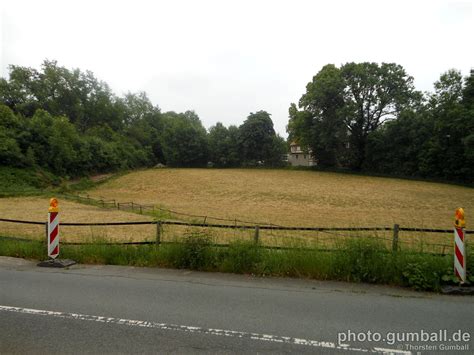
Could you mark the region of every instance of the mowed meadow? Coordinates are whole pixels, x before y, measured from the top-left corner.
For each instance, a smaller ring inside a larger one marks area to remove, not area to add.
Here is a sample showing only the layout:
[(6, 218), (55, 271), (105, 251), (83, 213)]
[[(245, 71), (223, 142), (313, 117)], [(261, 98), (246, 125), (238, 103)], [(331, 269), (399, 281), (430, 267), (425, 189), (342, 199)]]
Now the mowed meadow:
[[(147, 236), (153, 239), (153, 227), (145, 225), (135, 226), (86, 226), (82, 227), (68, 226), (60, 226), (62, 240), (69, 242), (89, 242), (101, 240), (126, 241), (135, 240), (139, 235), (142, 240)], [(102, 222), (139, 221), (153, 220), (148, 216), (143, 216), (120, 211), (103, 209), (98, 207), (76, 203), (61, 199), (59, 199), (60, 222), (94, 223)], [(46, 222), (49, 204), (49, 199), (45, 197), (14, 197), (14, 198), (0, 198), (0, 218), (33, 221)], [(5, 222), (0, 222), (0, 236), (19, 237), (40, 240), (45, 240), (45, 229), (43, 225), (20, 224)]]
[[(466, 209), (468, 228), (470, 211), (474, 211), (474, 189), (466, 187), (436, 183), (335, 173), (295, 170), (249, 169), (170, 169), (166, 168), (137, 171), (113, 178), (85, 192), (92, 198), (150, 205), (180, 213), (167, 213), (159, 212), (154, 216), (109, 208), (103, 208), (60, 199), (61, 221), (66, 222), (90, 222), (151, 221), (157, 218), (204, 223), (241, 224), (245, 221), (252, 224), (304, 227), (391, 227), (395, 224), (405, 227), (450, 229), (453, 224), (454, 211), (458, 206)], [(392, 231), (349, 232), (345, 231), (292, 231), (260, 230), (260, 241), (263, 245), (284, 246), (319, 246), (325, 248), (339, 248), (338, 243), (353, 237), (375, 237), (391, 248)], [(156, 239), (156, 225), (135, 225), (131, 226), (115, 226), (61, 227), (62, 241), (75, 242), (108, 241), (118, 242), (129, 241), (150, 241)], [(48, 203), (47, 197), (17, 197), (0, 199), (0, 218), (45, 221)], [(226, 244), (234, 240), (253, 240), (255, 231), (164, 225), (161, 241), (173, 241), (186, 235), (204, 233), (217, 243)], [(399, 240), (401, 248), (444, 253), (451, 251), (453, 235), (416, 232), (400, 232)], [(27, 237), (37, 239), (44, 239), (44, 226), (24, 225), (1, 222), (0, 235)]]
[(405, 227), (434, 228), (450, 228), (453, 222), (454, 210), (458, 207), (463, 207), (467, 214), (468, 224), (470, 211), (474, 211), (474, 189), (466, 187), (437, 183), (324, 172), (262, 169), (150, 169), (135, 172), (113, 179), (89, 191), (89, 196), (97, 198), (114, 199), (119, 202), (131, 202), (156, 205), (179, 212), (196, 215), (220, 218), (244, 220), (265, 224), (296, 226), (348, 227), (359, 226), (372, 227), (381, 226), (392, 226), (397, 223)]

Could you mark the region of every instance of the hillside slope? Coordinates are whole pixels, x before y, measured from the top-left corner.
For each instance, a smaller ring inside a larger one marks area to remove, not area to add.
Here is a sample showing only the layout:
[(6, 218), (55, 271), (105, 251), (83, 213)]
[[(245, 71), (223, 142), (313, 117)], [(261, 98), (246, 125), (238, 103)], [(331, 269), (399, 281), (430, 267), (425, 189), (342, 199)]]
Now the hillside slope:
[(425, 182), (321, 172), (280, 170), (223, 169), (150, 169), (131, 173), (105, 183), (90, 191), (91, 196), (109, 198), (124, 202), (132, 202), (161, 205), (172, 210), (193, 214), (233, 219), (240, 219), (285, 225), (306, 226), (389, 226), (398, 223), (404, 226), (442, 228), (451, 228), (455, 208), (463, 206), (468, 214), (474, 210), (474, 189), (465, 187)]

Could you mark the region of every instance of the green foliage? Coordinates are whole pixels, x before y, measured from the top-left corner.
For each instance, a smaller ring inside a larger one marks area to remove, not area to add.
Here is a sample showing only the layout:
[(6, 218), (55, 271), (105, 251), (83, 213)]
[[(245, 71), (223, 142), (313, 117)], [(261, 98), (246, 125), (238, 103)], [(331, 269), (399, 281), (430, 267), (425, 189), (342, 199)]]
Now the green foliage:
[(14, 257), (30, 259), (44, 259), (47, 257), (47, 253), (46, 248), (44, 243), (37, 241), (19, 241), (4, 239), (6, 240), (1, 239), (0, 235), (0, 255)]
[(26, 117), (31, 117), (39, 108), (48, 112), (53, 116), (67, 116), (82, 132), (93, 126), (106, 124), (117, 129), (121, 127), (120, 117), (117, 113), (118, 100), (111, 92), (106, 84), (97, 80), (91, 72), (84, 73), (77, 69), (71, 70), (58, 66), (57, 62), (45, 60), (40, 71), (34, 69), (10, 65), (9, 82), (3, 79), (0, 83), (0, 100), (16, 112)]
[(236, 167), (240, 165), (241, 159), (239, 154), (238, 139), (238, 133), (239, 131), (237, 127), (233, 126), (226, 128), (222, 123), (218, 122), (217, 124), (209, 129), (208, 139), (209, 153), (209, 159), (216, 167)]
[(292, 248), (283, 250), (266, 250), (262, 255), (262, 261), (259, 263), (258, 274), (263, 275), (271, 275), (320, 279), (320, 280), (337, 279), (334, 267), (334, 258), (335, 254), (324, 251), (301, 249), (294, 245)]
[(462, 78), (459, 72), (449, 71), (441, 76), (440, 81), (435, 83), (436, 91), (430, 97), (425, 106), (402, 112), (398, 119), (384, 124), (380, 129), (369, 136), (367, 150), (365, 169), (372, 171), (409, 176), (418, 176), (472, 183), (472, 175), (474, 171), (474, 124), (474, 111), (469, 111), (468, 99), (463, 99), (463, 92)]
[(185, 235), (184, 240), (177, 241), (173, 246), (167, 246), (166, 252), (169, 265), (176, 268), (183, 268), (199, 270), (209, 270), (214, 267), (215, 253), (212, 247), (212, 240), (205, 234), (196, 232)]
[(238, 241), (230, 244), (228, 248), (223, 253), (221, 256), (222, 260), (219, 270), (226, 272), (241, 273), (251, 273), (256, 272), (258, 265), (262, 260), (263, 252), (260, 246), (251, 241)]
[(413, 89), (413, 78), (409, 77), (401, 66), (391, 63), (348, 63), (338, 68), (333, 65), (326, 65), (306, 87), (306, 92), (299, 101), (300, 111), (295, 104), (291, 104), (288, 130), (290, 139), (298, 141), (300, 145), (315, 152), (320, 167), (347, 167), (357, 170), (396, 175), (425, 177), (471, 183), (474, 170), (474, 70), (464, 81), (459, 71), (451, 70), (443, 74), (435, 84), (435, 92), (424, 97)]
[[(54, 61), (45, 60), (40, 70), (11, 65), (9, 79), (0, 78), (0, 165), (21, 168), (41, 168), (64, 177), (78, 177), (98, 173), (152, 166), (158, 163), (181, 167), (206, 166), (208, 162), (219, 167), (254, 166), (282, 166), (282, 155), (288, 151), (285, 141), (275, 133), (269, 112), (263, 111), (251, 113), (240, 127), (217, 124), (207, 132), (197, 115), (191, 111), (162, 113), (158, 106), (154, 106), (144, 92), (126, 94), (122, 98), (113, 94), (107, 84), (98, 80), (91, 72), (61, 67)], [(474, 172), (474, 71), (464, 80), (458, 70), (448, 70), (435, 84), (435, 92), (424, 97), (413, 89), (413, 80), (400, 65), (393, 63), (347, 63), (339, 67), (330, 64), (323, 67), (308, 84), (299, 102), (299, 109), (294, 103), (290, 105), (288, 129), (289, 141), (297, 141), (304, 149), (313, 151), (322, 168), (348, 168), (378, 173), (452, 180), (472, 184)]]
[(115, 97), (105, 83), (98, 81), (91, 72), (82, 72), (61, 67), (54, 61), (45, 61), (40, 71), (30, 68), (10, 66), (9, 80), (0, 79), (0, 161), (3, 165), (23, 167), (39, 166), (62, 176), (81, 176), (93, 173), (148, 166), (164, 159), (159, 136), (162, 132), (161, 115), (159, 108), (152, 105), (145, 93), (133, 94), (129, 93), (123, 98)]
[(12, 196), (20, 194), (23, 195), (29, 195), (40, 194), (46, 187), (59, 184), (59, 179), (51, 174), (42, 170), (30, 168), (13, 168), (0, 166), (0, 197)]
[[(406, 252), (402, 251), (395, 253), (388, 252), (383, 246), (370, 239), (363, 238), (342, 243), (339, 249), (331, 251), (298, 248), (296, 244), (287, 249), (266, 249), (251, 242), (233, 242), (227, 248), (214, 246), (210, 237), (202, 233), (191, 233), (173, 243), (163, 244), (159, 246), (149, 245), (105, 245), (99, 240), (92, 244), (84, 245), (61, 245), (61, 256), (75, 260), (80, 263), (108, 264), (184, 268), (196, 270), (217, 271), (253, 274), (312, 278), (324, 280), (338, 280), (407, 286), (417, 290), (438, 292), (443, 284), (458, 283), (453, 274), (452, 255), (444, 256)], [(46, 247), (44, 243), (36, 241), (22, 241), (4, 239), (0, 240), (0, 255), (37, 259), (46, 259)], [(469, 253), (468, 260), (468, 279), (473, 282), (473, 260)]]
[(317, 152), (318, 164), (324, 167), (340, 166), (344, 164), (345, 150), (344, 144), (347, 140), (347, 130), (342, 113), (344, 106), (344, 88), (345, 84), (340, 69), (330, 64), (325, 66), (321, 70), (306, 87), (306, 92), (299, 101), (299, 106), (304, 109), (299, 112), (295, 104), (291, 104), (289, 111), (290, 118), (288, 129), (291, 140), (296, 140), (304, 147), (310, 148), (313, 152)]
[(173, 112), (164, 113), (163, 122), (164, 127), (162, 135), (163, 147), (163, 151), (166, 164), (179, 167), (186, 166), (194, 167), (197, 166), (204, 166), (207, 162), (208, 151), (206, 131), (203, 126), (198, 116), (193, 111), (188, 111), (183, 114), (177, 114)]
[(440, 285), (442, 278), (442, 274), (439, 274), (437, 270), (433, 270), (432, 265), (425, 261), (418, 263), (409, 263), (404, 267), (403, 276), (406, 280), (406, 284), (416, 290), (439, 290), (441, 285)]
[(273, 166), (281, 162), (281, 155), (285, 152), (282, 139), (277, 136), (274, 129), (270, 114), (265, 111), (259, 111), (255, 113), (251, 113), (239, 128), (239, 150), (243, 156), (244, 165), (249, 166), (263, 165), (268, 166)]
[(334, 265), (336, 275), (340, 275), (341, 278), (345, 278), (349, 281), (364, 282), (387, 282), (384, 269), (387, 267), (387, 250), (380, 241), (366, 238), (357, 238), (345, 241), (342, 246), (342, 251), (336, 254)]
[(13, 111), (6, 106), (0, 104), (0, 165), (11, 166), (23, 166), (27, 160), (21, 149), (17, 137), (22, 137), (22, 126), (20, 121)]
[[(340, 69), (330, 64), (325, 66), (306, 87), (306, 93), (300, 98), (299, 106), (303, 109), (300, 113), (293, 103), (290, 107), (290, 123), (288, 127), (291, 136), (295, 138), (318, 154), (321, 166), (336, 166), (347, 165), (355, 169), (360, 169), (363, 165), (365, 158), (367, 141), (369, 134), (377, 129), (385, 119), (397, 117), (400, 111), (418, 96), (413, 89), (413, 78), (409, 77), (401, 66), (393, 63), (384, 63), (380, 64), (364, 62), (365, 63), (346, 63)], [(350, 149), (343, 149), (349, 145)]]

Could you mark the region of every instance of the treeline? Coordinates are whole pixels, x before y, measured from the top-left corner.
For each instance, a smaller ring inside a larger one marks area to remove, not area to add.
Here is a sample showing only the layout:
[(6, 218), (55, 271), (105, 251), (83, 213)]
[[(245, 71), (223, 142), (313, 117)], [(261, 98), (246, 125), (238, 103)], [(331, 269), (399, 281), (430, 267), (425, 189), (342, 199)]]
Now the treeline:
[[(40, 167), (62, 176), (77, 176), (163, 164), (176, 167), (200, 167), (280, 166), (284, 164), (282, 157), (287, 151), (287, 143), (276, 133), (269, 113), (262, 111), (250, 114), (240, 126), (225, 126), (220, 123), (206, 130), (195, 112), (162, 112), (158, 106), (152, 104), (145, 93), (130, 93), (119, 97), (111, 91), (107, 84), (99, 80), (89, 71), (71, 70), (60, 66), (54, 61), (45, 61), (40, 70), (11, 65), (8, 78), (0, 78), (0, 165), (16, 167)], [(472, 183), (474, 170), (474, 71), (465, 79), (456, 69), (444, 73), (436, 83), (434, 93), (422, 93), (414, 89), (413, 80), (400, 65), (392, 63), (348, 63), (338, 67), (327, 64), (315, 75), (298, 103), (289, 106), (288, 141), (296, 141), (304, 148), (312, 151), (320, 167), (339, 168), (392, 175), (421, 177)]]
[(322, 68), (306, 86), (306, 91), (297, 105), (292, 103), (289, 110), (290, 120), (288, 126), (289, 139), (297, 141), (305, 148), (314, 152), (320, 167), (343, 168), (393, 175), (431, 178), (468, 183), (473, 183), (474, 163), (474, 70), (464, 79), (459, 71), (451, 70), (443, 74), (434, 85), (434, 93), (421, 93), (414, 89), (413, 80), (399, 64), (348, 63), (338, 67), (330, 64)]
[(281, 157), (286, 151), (286, 142), (276, 134), (269, 113), (262, 111), (251, 113), (240, 127), (235, 126), (225, 127), (219, 122), (207, 132), (196, 113), (190, 110), (183, 113), (163, 112), (156, 106), (152, 104), (145, 93), (129, 93), (121, 97), (114, 94), (106, 83), (99, 81), (90, 71), (70, 70), (60, 66), (54, 61), (45, 61), (40, 70), (18, 66), (10, 65), (9, 78), (0, 78), (0, 165), (18, 167), (40, 167), (63, 176), (79, 176), (94, 173), (153, 166), (159, 163), (178, 167), (192, 167), (212, 165), (220, 167), (231, 167), (261, 165), (274, 166), (281, 164)]

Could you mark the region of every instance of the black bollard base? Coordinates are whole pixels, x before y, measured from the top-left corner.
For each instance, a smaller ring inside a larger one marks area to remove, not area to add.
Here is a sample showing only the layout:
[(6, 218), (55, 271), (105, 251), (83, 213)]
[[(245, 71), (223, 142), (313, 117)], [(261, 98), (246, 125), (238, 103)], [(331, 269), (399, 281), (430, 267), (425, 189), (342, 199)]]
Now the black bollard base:
[(37, 264), (37, 266), (42, 267), (64, 268), (75, 264), (77, 263), (73, 260), (67, 259), (48, 259), (50, 260), (41, 261), (41, 262)]
[(443, 294), (462, 295), (474, 295), (474, 286), (471, 286), (463, 285), (461, 286), (446, 286), (442, 287), (441, 291)]

